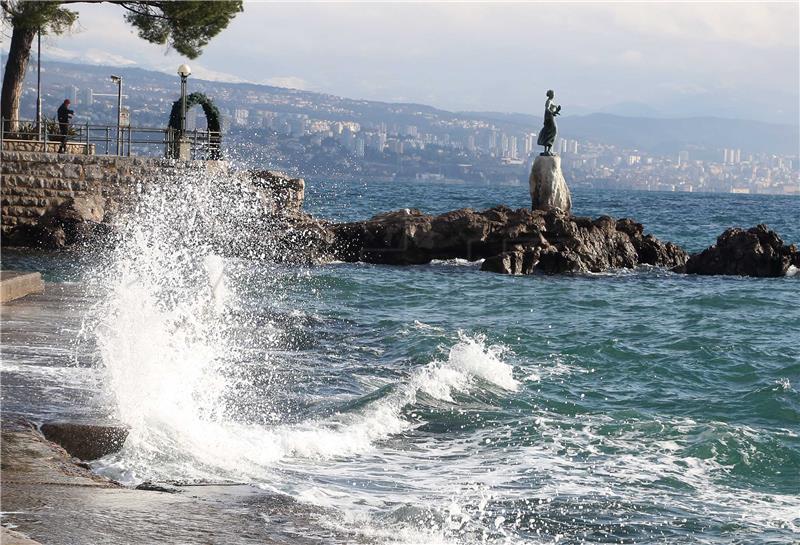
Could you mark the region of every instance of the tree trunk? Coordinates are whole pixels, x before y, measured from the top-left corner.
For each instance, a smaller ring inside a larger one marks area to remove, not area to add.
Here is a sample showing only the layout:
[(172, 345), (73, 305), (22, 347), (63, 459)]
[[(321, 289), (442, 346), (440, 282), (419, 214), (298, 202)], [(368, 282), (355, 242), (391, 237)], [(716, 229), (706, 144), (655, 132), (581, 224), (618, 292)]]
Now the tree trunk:
[(37, 31), (35, 28), (23, 28), (15, 26), (11, 38), (7, 62), (5, 69), (2, 87), (2, 96), (0, 100), (0, 117), (11, 120), (4, 130), (16, 131), (18, 126), (18, 118), (21, 95), (27, 67), (31, 52), (32, 43)]

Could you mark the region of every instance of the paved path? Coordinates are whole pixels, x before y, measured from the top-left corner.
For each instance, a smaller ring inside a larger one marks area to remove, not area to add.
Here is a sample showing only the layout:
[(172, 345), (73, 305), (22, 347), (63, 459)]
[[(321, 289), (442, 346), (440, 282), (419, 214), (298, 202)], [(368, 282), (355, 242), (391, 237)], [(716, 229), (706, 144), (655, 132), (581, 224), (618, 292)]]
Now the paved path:
[(44, 285), (40, 273), (36, 272), (12, 271), (5, 271), (0, 271), (0, 303), (4, 303), (35, 293), (42, 293), (44, 290)]
[(14, 534), (2, 531), (0, 542), (4, 545), (141, 545), (168, 544), (195, 545), (269, 545), (289, 543), (300, 545), (327, 545), (335, 539), (339, 543), (353, 541), (314, 524), (314, 519), (322, 514), (322, 509), (296, 503), (292, 498), (268, 493), (254, 486), (213, 484), (201, 486), (171, 486), (175, 493), (131, 489), (95, 475), (57, 446), (49, 442), (26, 421), (5, 419), (2, 423), (2, 482), (0, 486), (3, 525), (14, 529)]

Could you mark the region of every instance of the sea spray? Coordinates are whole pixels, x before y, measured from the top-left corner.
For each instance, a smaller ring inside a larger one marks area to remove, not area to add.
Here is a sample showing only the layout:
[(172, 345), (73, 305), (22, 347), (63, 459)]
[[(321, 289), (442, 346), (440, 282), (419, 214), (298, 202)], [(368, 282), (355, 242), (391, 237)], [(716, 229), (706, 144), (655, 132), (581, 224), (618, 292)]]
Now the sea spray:
[(227, 385), (224, 370), (235, 348), (226, 343), (224, 307), (225, 301), (224, 265), (220, 257), (214, 254), (215, 233), (222, 234), (233, 225), (224, 225), (218, 201), (219, 187), (229, 180), (195, 171), (163, 180), (143, 191), (134, 213), (120, 219), (120, 240), (114, 249), (111, 269), (102, 272), (100, 280), (107, 285), (105, 304), (98, 308), (97, 342), (101, 355), (108, 387), (114, 400), (116, 416), (131, 428), (125, 454), (133, 454), (141, 466), (158, 467), (182, 447), (202, 443), (204, 435), (225, 418), (226, 408), (224, 402)]
[[(191, 290), (159, 289), (155, 282), (141, 293), (154, 294), (145, 307), (182, 330), (204, 330), (216, 358), (209, 366), (224, 390), (188, 421), (185, 431), (167, 424), (175, 418), (144, 407), (141, 440), (95, 465), (134, 484), (143, 479), (250, 482), (253, 487), (186, 489), (183, 502), (203, 493), (228, 512), (260, 522), (280, 540), (343, 543), (666, 543), (793, 543), (800, 527), (797, 356), (798, 325), (793, 279), (695, 278), (645, 272), (585, 277), (490, 278), (469, 267), (443, 264), (415, 268), (341, 264), (302, 269), (270, 266), (254, 252), (240, 254), (235, 244), (206, 244), (213, 229), (199, 228), (214, 211), (204, 211), (193, 225), (169, 210), (192, 196), (167, 191), (170, 203), (159, 222), (172, 227), (176, 250), (190, 249), (185, 274), (192, 276), (206, 328), (170, 321), (170, 310)], [(57, 342), (46, 347), (31, 335), (47, 320), (48, 328), (72, 328), (78, 308), (60, 307), (58, 313), (34, 314), (21, 345), (4, 344), (3, 407), (40, 407), (42, 416), (81, 414), (83, 400), (75, 392), (90, 392), (96, 370), (58, 366)], [(661, 195), (600, 192), (585, 200), (594, 216), (618, 205), (650, 220), (667, 237), (699, 250), (708, 245), (709, 224), (723, 196), (682, 195), (675, 204), (690, 215), (678, 227), (664, 209)], [(458, 202), (445, 204), (440, 186), (393, 184), (369, 187), (371, 199), (332, 195), (328, 183), (319, 193), (356, 219), (409, 204), (410, 199), (449, 209), (486, 198), (513, 203), (503, 188), (452, 187)], [(130, 243), (127, 256), (117, 252), (88, 291), (87, 303), (105, 292), (91, 331), (99, 336), (135, 334), (165, 342), (143, 326), (157, 320), (126, 321), (113, 317), (117, 272), (145, 251)], [(795, 201), (749, 196), (713, 221), (725, 223), (793, 216)], [(493, 353), (519, 384), (509, 390), (468, 371), (458, 355), (472, 352), (455, 333), (460, 330), (476, 344), (479, 367), (490, 369), (480, 352)], [(233, 212), (217, 224), (236, 225), (238, 190), (222, 179), (215, 188), (195, 188), (209, 208)], [(132, 412), (147, 398), (145, 388), (128, 393)], [(243, 227), (218, 236), (244, 239)], [(154, 367), (171, 365), (171, 358), (151, 359)], [(271, 497), (273, 493), (291, 494), (299, 503)], [(30, 306), (19, 304), (3, 311), (25, 312)], [(280, 521), (275, 516), (275, 502), (285, 506)], [(123, 365), (123, 358), (114, 355), (107, 365)], [(61, 286), (70, 294), (83, 285)]]
[(272, 322), (253, 330), (254, 318), (240, 305), (237, 290), (247, 289), (248, 280), (239, 275), (232, 290), (227, 276), (243, 262), (245, 267), (270, 267), (249, 254), (242, 258), (219, 255), (232, 237), (246, 237), (263, 213), (256, 198), (241, 198), (248, 193), (235, 178), (197, 173), (170, 180), (143, 193), (135, 214), (123, 219), (120, 240), (113, 254), (111, 267), (100, 274), (108, 287), (104, 304), (98, 307), (97, 341), (117, 418), (132, 428), (122, 452), (96, 464), (99, 470), (131, 483), (143, 480), (263, 480), (278, 461), (294, 458), (319, 459), (357, 455), (373, 449), (376, 443), (420, 424), (403, 413), (405, 408), (415, 404), (419, 392), (453, 403), (452, 393), (468, 391), (476, 379), (513, 392), (518, 386), (509, 366), (500, 360), (501, 348), (484, 346), (485, 340), (461, 334), (445, 361), (434, 360), (356, 411), (337, 412), (325, 418), (313, 417), (289, 424), (276, 421), (254, 375), (242, 374), (242, 368), (269, 375), (281, 362), (269, 359), (268, 351), (253, 351), (257, 341), (272, 349), (290, 348), (263, 338), (265, 332), (279, 332), (280, 325)]

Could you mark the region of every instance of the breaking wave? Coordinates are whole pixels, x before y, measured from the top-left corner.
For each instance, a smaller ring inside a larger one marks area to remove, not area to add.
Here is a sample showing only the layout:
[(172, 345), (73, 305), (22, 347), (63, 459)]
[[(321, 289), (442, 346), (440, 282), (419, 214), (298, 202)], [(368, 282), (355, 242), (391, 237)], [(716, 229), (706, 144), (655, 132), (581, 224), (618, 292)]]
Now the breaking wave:
[[(220, 215), (210, 205), (218, 197), (211, 186), (232, 182), (200, 174), (175, 181), (169, 188), (144, 195), (135, 217), (126, 222), (110, 267), (96, 283), (108, 286), (104, 304), (97, 309), (96, 332), (107, 384), (117, 418), (131, 429), (122, 451), (96, 463), (96, 470), (132, 485), (144, 480), (191, 481), (263, 479), (277, 462), (290, 458), (326, 459), (366, 453), (378, 442), (420, 424), (420, 420), (405, 417), (404, 408), (414, 405), (420, 393), (444, 402), (455, 403), (453, 396), (487, 384), (513, 392), (518, 386), (510, 366), (501, 360), (503, 347), (486, 345), (485, 339), (461, 334), (443, 358), (411, 371), (405, 379), (366, 397), (366, 403), (347, 403), (351, 407), (325, 417), (284, 424), (264, 425), (277, 419), (268, 402), (254, 407), (241, 407), (241, 400), (259, 397), (253, 378), (236, 372), (248, 364), (269, 375), (282, 361), (269, 358), (269, 351), (259, 352), (254, 362), (249, 355), (248, 339), (273, 331), (275, 326), (241, 335), (251, 324), (246, 312), (239, 308), (236, 292), (228, 276), (234, 260), (216, 255), (213, 235), (238, 229), (243, 215), (256, 213), (244, 206)], [(278, 342), (267, 339), (266, 348), (278, 348)]]

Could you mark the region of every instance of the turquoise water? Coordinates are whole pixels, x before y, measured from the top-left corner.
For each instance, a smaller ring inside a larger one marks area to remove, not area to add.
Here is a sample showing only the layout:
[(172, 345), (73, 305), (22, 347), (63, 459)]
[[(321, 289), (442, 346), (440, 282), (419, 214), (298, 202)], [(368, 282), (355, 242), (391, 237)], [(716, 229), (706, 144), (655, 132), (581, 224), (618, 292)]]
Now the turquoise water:
[[(338, 542), (421, 543), (797, 543), (800, 522), (800, 314), (798, 278), (688, 277), (653, 268), (594, 275), (509, 277), (480, 272), (476, 264), (450, 261), (415, 267), (339, 264), (299, 269), (242, 260), (195, 260), (188, 243), (149, 260), (151, 268), (134, 268), (123, 299), (98, 330), (97, 355), (84, 365), (106, 368), (108, 389), (115, 393), (117, 415), (133, 425), (133, 437), (120, 455), (99, 462), (95, 469), (125, 480), (234, 480), (285, 493), (321, 509), (317, 523), (336, 532)], [(800, 241), (800, 199), (786, 197), (576, 191), (574, 213), (636, 218), (650, 232), (694, 252), (706, 247), (727, 227), (767, 223), (789, 241)], [(311, 181), (307, 189), (307, 211), (332, 220), (363, 219), (381, 211), (410, 206), (436, 213), (460, 207), (526, 206), (526, 188)], [(205, 273), (224, 280), (224, 294), (213, 293), (217, 319), (208, 308), (181, 302)], [(179, 275), (167, 274), (183, 291), (131, 288), (167, 260), (187, 263)], [(81, 278), (83, 267), (31, 255), (11, 257), (11, 264), (49, 264), (54, 278)], [(123, 324), (115, 334), (112, 316)]]
[[(381, 351), (379, 369), (402, 371), (435, 353), (437, 345), (452, 345), (457, 330), (481, 336), (510, 350), (503, 358), (523, 383), (517, 393), (472, 394), (460, 403), (478, 405), (455, 418), (439, 407), (425, 407), (431, 419), (409, 442), (422, 441), (432, 453), (471, 438), (475, 451), (465, 448), (463, 458), (483, 457), (490, 470), (506, 474), (513, 463), (513, 478), (503, 481), (497, 508), (519, 523), (514, 535), (530, 538), (542, 528), (569, 541), (704, 542), (790, 542), (796, 539), (800, 512), (800, 310), (797, 279), (697, 278), (650, 270), (591, 276), (513, 278), (483, 274), (472, 267), (443, 264), (414, 268), (345, 265), (314, 273), (325, 292), (320, 311), (347, 322), (351, 331), (341, 336), (365, 341), (351, 356), (358, 361), (364, 345)], [(651, 232), (695, 252), (709, 245), (726, 227), (767, 223), (790, 241), (800, 241), (800, 202), (796, 198), (576, 191), (575, 207), (578, 214), (637, 218)], [(310, 187), (308, 207), (324, 216), (346, 219), (369, 216), (366, 208), (382, 210), (408, 206), (436, 212), (464, 206), (482, 208), (501, 203), (526, 206), (524, 189), (468, 186), (370, 186)], [(551, 493), (546, 508), (531, 509), (526, 500)], [(426, 325), (405, 334), (415, 320)], [(524, 529), (533, 520), (534, 532)]]

